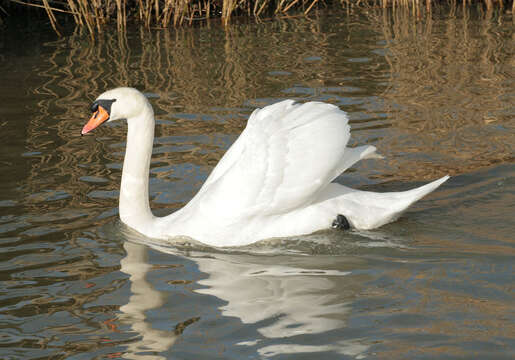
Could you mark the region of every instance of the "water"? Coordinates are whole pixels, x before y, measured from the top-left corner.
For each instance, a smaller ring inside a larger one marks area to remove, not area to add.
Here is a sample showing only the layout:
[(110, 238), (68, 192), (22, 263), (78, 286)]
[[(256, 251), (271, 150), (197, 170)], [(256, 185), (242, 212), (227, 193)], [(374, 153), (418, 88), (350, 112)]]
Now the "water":
[[(225, 32), (216, 22), (196, 29), (140, 31), (132, 28), (125, 38), (107, 30), (94, 45), (81, 33), (58, 39), (42, 25), (12, 27), (0, 34), (0, 173), (0, 328), (0, 357), (7, 359), (243, 359), (332, 359), (510, 359), (515, 356), (514, 297), (513, 291), (515, 174), (514, 161), (513, 23), (510, 15), (435, 12), (431, 20), (371, 9), (365, 12), (319, 13), (309, 17), (230, 25)], [(107, 88), (132, 85), (147, 93), (158, 116), (151, 172), (151, 206), (157, 214), (168, 214), (189, 200), (242, 129), (252, 109), (284, 99), (321, 100), (336, 104), (349, 113), (352, 126), (352, 145), (374, 144), (386, 159), (361, 162), (337, 179), (345, 185), (378, 191), (407, 189), (449, 173), (453, 178), (394, 223), (370, 232), (327, 231), (294, 239), (265, 241), (242, 249), (220, 250), (187, 244), (174, 246), (144, 239), (117, 221), (117, 202), (126, 127), (120, 123), (100, 127), (93, 136), (79, 137), (92, 100)]]

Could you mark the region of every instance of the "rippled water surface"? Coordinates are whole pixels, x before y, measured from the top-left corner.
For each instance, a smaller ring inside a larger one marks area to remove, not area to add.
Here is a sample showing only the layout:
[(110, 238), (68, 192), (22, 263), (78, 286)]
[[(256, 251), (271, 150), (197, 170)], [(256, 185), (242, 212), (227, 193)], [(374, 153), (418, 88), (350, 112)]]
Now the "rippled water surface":
[[(93, 43), (78, 33), (58, 40), (45, 26), (12, 26), (0, 34), (0, 357), (6, 359), (332, 359), (512, 359), (515, 355), (514, 249), (515, 245), (514, 92), (513, 24), (511, 15), (447, 12), (416, 17), (370, 9), (365, 12), (319, 13), (312, 16), (232, 25), (225, 30), (215, 23), (192, 29), (143, 31), (131, 28), (125, 37), (108, 30)], [(350, 113), (353, 145), (374, 144), (386, 159), (361, 162), (336, 180), (349, 186), (379, 191), (408, 189), (449, 173), (453, 178), (413, 207), (398, 221), (373, 231), (327, 231), (296, 239), (264, 241), (243, 249), (212, 249), (186, 243), (174, 246), (145, 239), (118, 223), (117, 201), (127, 126), (121, 123), (100, 127), (93, 136), (79, 137), (81, 127), (89, 116), (89, 103), (106, 89), (122, 85), (135, 86), (146, 93), (155, 109), (157, 124), (150, 180), (151, 206), (158, 215), (168, 214), (187, 203), (243, 128), (251, 110), (286, 98), (329, 101)]]

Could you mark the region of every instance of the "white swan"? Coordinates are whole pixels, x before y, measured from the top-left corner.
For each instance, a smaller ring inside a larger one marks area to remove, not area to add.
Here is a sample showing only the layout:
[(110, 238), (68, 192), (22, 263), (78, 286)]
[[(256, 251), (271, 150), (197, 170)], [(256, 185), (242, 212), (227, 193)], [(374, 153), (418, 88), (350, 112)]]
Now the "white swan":
[(148, 195), (149, 169), (153, 144), (155, 120), (152, 107), (143, 94), (133, 88), (116, 88), (100, 95), (92, 106), (93, 116), (81, 131), (84, 135), (106, 121), (126, 119), (128, 123), (127, 143), (122, 175), (119, 204), (120, 217), (123, 223), (149, 237), (167, 239), (176, 236), (187, 236), (212, 246), (233, 246), (246, 245), (262, 239), (307, 234), (336, 225), (343, 227), (351, 226), (358, 229), (372, 229), (393, 221), (413, 203), (434, 190), (447, 180), (447, 176), (415, 189), (402, 192), (378, 193), (356, 190), (331, 182), (340, 174), (359, 160), (379, 157), (374, 146), (346, 147), (350, 135), (347, 114), (334, 105), (317, 102), (298, 104), (289, 99), (254, 111), (248, 121), (246, 128), (212, 171), (205, 183), (191, 201), (181, 209), (165, 217), (154, 217), (150, 209)]

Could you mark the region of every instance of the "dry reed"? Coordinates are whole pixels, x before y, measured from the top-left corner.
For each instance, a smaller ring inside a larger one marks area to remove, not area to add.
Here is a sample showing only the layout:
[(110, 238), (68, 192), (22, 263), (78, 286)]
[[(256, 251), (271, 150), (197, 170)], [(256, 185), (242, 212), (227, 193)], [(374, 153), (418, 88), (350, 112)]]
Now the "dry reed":
[[(258, 18), (265, 14), (274, 14), (279, 17), (290, 11), (298, 11), (306, 15), (316, 7), (331, 4), (331, 0), (182, 0), (37, 0), (0, 0), (4, 4), (14, 3), (26, 6), (41, 8), (46, 11), (52, 27), (59, 36), (59, 27), (55, 13), (67, 14), (72, 16), (76, 24), (82, 28), (86, 28), (93, 38), (95, 33), (100, 33), (107, 23), (116, 21), (118, 31), (123, 31), (126, 27), (128, 20), (136, 21), (148, 28), (152, 27), (168, 27), (172, 25), (176, 27), (186, 24), (190, 25), (195, 21), (203, 20), (220, 17), (224, 25), (228, 24), (233, 15), (246, 15)], [(435, 3), (431, 0), (338, 0), (342, 7), (377, 7), (408, 8), (415, 17), (420, 18), (423, 9), (428, 14)], [(515, 13), (515, 0), (476, 0), (473, 4), (482, 4), (487, 11), (492, 11), (496, 6), (503, 11), (505, 7)], [(457, 0), (444, 0), (451, 8), (456, 8)], [(472, 0), (462, 0), (462, 6), (472, 6)]]

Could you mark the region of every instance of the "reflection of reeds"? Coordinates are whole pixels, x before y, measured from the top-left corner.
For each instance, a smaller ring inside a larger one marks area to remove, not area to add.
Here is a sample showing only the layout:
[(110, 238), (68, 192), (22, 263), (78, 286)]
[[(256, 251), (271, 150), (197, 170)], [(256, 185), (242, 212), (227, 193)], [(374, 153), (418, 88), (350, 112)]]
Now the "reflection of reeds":
[[(431, 149), (434, 153), (447, 154), (446, 163), (440, 164), (436, 161), (428, 162), (428, 166), (435, 166), (434, 173), (442, 174), (442, 168), (448, 168), (443, 173), (456, 171), (465, 172), (477, 167), (514, 160), (512, 134), (508, 131), (494, 131), (493, 124), (508, 124), (514, 112), (510, 102), (502, 101), (509, 98), (512, 92), (510, 83), (515, 75), (513, 69), (514, 62), (506, 46), (506, 29), (510, 28), (510, 24), (505, 26), (495, 25), (487, 11), (482, 17), (464, 7), (453, 17), (437, 23), (429, 16), (423, 21), (415, 19), (406, 11), (388, 11), (368, 12), (372, 24), (376, 24), (386, 40), (385, 58), (390, 67), (390, 77), (388, 87), (382, 96), (385, 101), (385, 107), (396, 128), (412, 136), (404, 137), (402, 147), (414, 157), (412, 162), (403, 160), (401, 173), (409, 173), (416, 169), (430, 176), (428, 170), (414, 165), (421, 147)], [(497, 19), (502, 24), (502, 16)]]
[[(319, 2), (318, 0), (224, 0), (217, 1), (213, 0), (71, 0), (63, 1), (35, 0), (3, 0), (7, 3), (12, 2), (24, 5), (44, 8), (55, 31), (59, 34), (55, 12), (67, 13), (72, 15), (77, 25), (87, 28), (92, 37), (95, 31), (101, 32), (103, 26), (111, 20), (116, 21), (118, 30), (124, 31), (128, 20), (136, 20), (147, 28), (151, 26), (165, 27), (189, 24), (196, 20), (203, 20), (220, 16), (225, 26), (233, 15), (245, 15), (258, 17), (266, 13), (282, 14), (294, 9), (300, 10), (305, 14), (309, 13)], [(336, 2), (345, 7), (376, 6), (408, 9), (414, 17), (419, 18), (424, 9), (429, 13), (435, 3), (431, 0), (340, 0)], [(481, 0), (487, 10), (491, 12), (496, 4), (502, 9), (509, 0), (500, 0), (496, 3), (492, 0)], [(472, 1), (462, 0), (463, 7), (472, 5)], [(450, 9), (454, 11), (457, 6), (457, 1), (452, 1)], [(512, 0), (511, 10), (515, 11), (515, 1)]]

